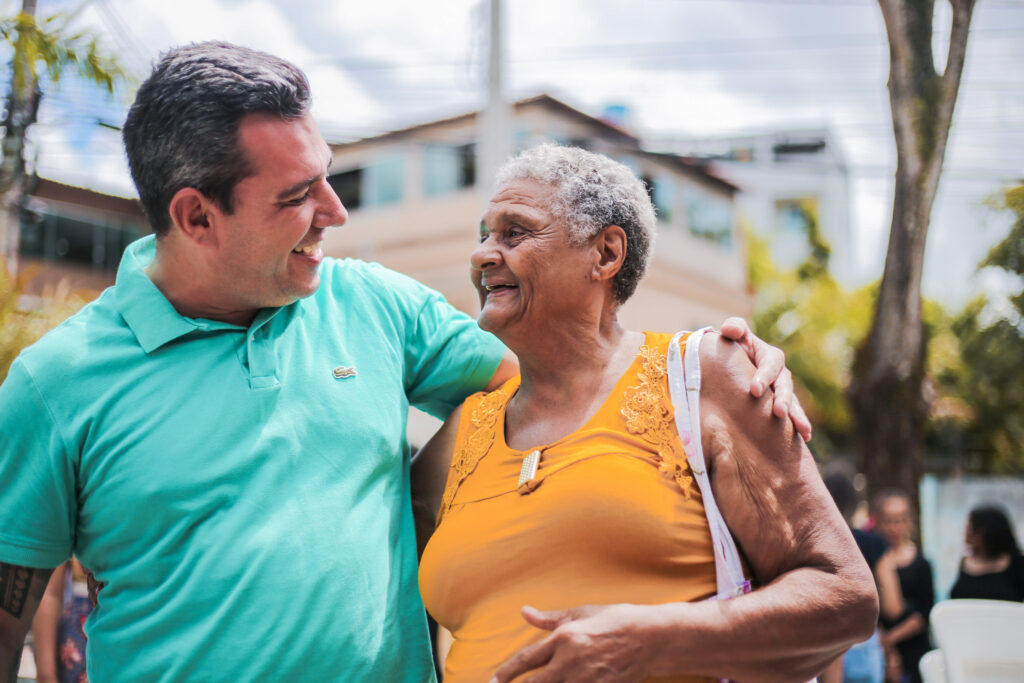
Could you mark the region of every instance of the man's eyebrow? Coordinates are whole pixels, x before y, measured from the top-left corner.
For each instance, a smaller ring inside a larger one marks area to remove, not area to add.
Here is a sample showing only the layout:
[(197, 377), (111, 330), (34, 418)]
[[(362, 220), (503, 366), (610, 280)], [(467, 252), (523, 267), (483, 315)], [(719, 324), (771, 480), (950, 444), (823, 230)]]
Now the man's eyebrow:
[[(309, 187), (318, 181), (323, 176), (319, 174), (316, 176), (303, 180), (284, 190), (277, 195), (276, 201), (283, 201), (288, 199), (300, 191)], [(329, 172), (330, 167), (333, 162), (333, 154), (328, 150), (326, 161), (326, 168)]]
[(320, 176), (318, 176), (303, 180), (284, 190), (277, 195), (277, 201), (283, 201), (291, 197), (300, 191), (313, 185), (318, 180)]

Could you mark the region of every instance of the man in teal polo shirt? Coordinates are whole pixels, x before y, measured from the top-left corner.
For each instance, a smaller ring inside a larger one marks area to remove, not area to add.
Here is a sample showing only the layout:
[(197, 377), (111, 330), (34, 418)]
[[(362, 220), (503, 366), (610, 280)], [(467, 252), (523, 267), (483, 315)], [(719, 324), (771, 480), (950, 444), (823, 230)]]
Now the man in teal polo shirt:
[[(425, 620), (416, 585), (416, 550), (409, 496), (409, 447), (405, 440), (406, 409), (413, 404), (443, 418), (471, 392), (497, 386), (516, 369), (501, 344), (430, 289), (377, 265), (323, 258), (323, 231), (348, 217), (325, 179), (331, 154), (309, 114), (309, 83), (296, 67), (267, 54), (225, 44), (207, 43), (171, 50), (141, 87), (123, 129), (133, 179), (156, 235), (136, 242), (125, 252), (114, 287), (18, 357), (0, 391), (0, 682), (13, 678), (24, 635), (52, 569), (73, 553), (107, 585), (87, 624), (89, 678), (94, 681), (277, 680), (424, 681), (434, 679)], [(770, 360), (762, 377), (777, 374), (779, 362)]]

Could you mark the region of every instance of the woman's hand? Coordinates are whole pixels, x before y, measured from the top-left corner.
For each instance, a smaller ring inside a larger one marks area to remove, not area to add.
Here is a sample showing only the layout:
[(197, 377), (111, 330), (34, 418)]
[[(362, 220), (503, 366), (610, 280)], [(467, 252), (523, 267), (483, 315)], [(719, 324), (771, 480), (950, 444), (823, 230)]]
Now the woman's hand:
[(505, 683), (531, 671), (536, 672), (528, 679), (532, 683), (544, 683), (549, 681), (582, 682), (619, 682), (640, 681), (648, 676), (646, 665), (649, 660), (648, 641), (644, 636), (644, 614), (651, 607), (626, 604), (584, 606), (565, 610), (542, 612), (530, 607), (522, 608), (522, 617), (533, 626), (551, 632), (546, 638), (521, 650), (500, 667), (492, 679), (492, 683)]
[(721, 335), (735, 342), (744, 350), (756, 369), (750, 385), (750, 393), (758, 399), (764, 392), (766, 387), (771, 387), (774, 393), (772, 408), (773, 414), (780, 418), (789, 417), (796, 430), (805, 441), (810, 441), (813, 427), (794, 392), (794, 385), (791, 371), (785, 365), (785, 355), (782, 350), (767, 343), (752, 333), (744, 318), (730, 317), (721, 326)]

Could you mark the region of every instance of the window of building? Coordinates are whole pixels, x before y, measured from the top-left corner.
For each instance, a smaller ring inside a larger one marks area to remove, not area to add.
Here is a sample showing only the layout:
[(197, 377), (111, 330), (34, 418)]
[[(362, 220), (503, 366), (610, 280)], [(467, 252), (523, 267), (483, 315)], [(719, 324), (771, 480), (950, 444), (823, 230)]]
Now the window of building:
[(400, 202), (403, 196), (404, 180), (404, 159), (402, 155), (392, 154), (374, 160), (363, 167), (348, 170), (330, 175), (327, 180), (338, 196), (344, 206), (350, 211), (366, 206), (384, 206)]
[(687, 210), (690, 232), (698, 237), (709, 240), (725, 247), (731, 248), (733, 244), (734, 211), (732, 203), (727, 199), (702, 191), (694, 189), (689, 192), (687, 198)]
[(143, 234), (140, 228), (116, 222), (104, 223), (69, 216), (54, 212), (22, 212), (20, 230), (20, 252), (24, 256), (49, 260), (77, 263), (111, 271), (116, 271), (125, 247)]
[(674, 183), (668, 177), (656, 177), (644, 174), (641, 178), (655, 208), (658, 221), (664, 224), (670, 223), (673, 217)]
[(670, 179), (665, 177), (655, 177), (653, 180), (653, 186), (648, 186), (652, 201), (656, 209), (658, 220), (663, 223), (670, 223), (673, 219), (674, 185)]
[(810, 212), (816, 209), (816, 202), (810, 198), (797, 198), (795, 199), (780, 199), (775, 201), (774, 233), (778, 236), (794, 236), (806, 241), (809, 227), (812, 219)]
[(809, 233), (818, 210), (816, 198), (811, 197), (777, 199), (774, 204), (774, 223), (771, 236), (772, 255), (778, 265), (784, 268), (795, 268), (810, 255), (811, 243)]
[(825, 151), (827, 144), (825, 140), (820, 138), (811, 138), (813, 139), (795, 140), (790, 140), (777, 143), (773, 146), (774, 161), (781, 162), (795, 160), (805, 160), (820, 157)]
[(363, 170), (360, 168), (348, 171), (334, 174), (328, 177), (328, 182), (339, 198), (344, 206), (349, 210), (354, 210), (359, 208), (361, 204), (361, 187)]
[(392, 155), (379, 158), (366, 166), (363, 170), (361, 190), (363, 206), (384, 206), (400, 202), (402, 197), (404, 182), (404, 168), (403, 157), (399, 155)]
[(437, 144), (432, 144), (424, 146), (423, 155), (424, 193), (428, 197), (443, 196), (463, 188), (472, 187), (475, 182), (475, 145), (471, 143), (457, 146)]

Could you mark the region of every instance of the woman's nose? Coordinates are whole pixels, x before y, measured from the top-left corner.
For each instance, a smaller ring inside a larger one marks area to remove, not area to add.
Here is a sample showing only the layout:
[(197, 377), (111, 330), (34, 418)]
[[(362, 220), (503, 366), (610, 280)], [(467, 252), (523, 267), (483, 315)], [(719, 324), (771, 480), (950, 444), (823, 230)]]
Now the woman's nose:
[(497, 264), (500, 259), (500, 253), (496, 246), (496, 242), (492, 235), (487, 235), (475, 248), (471, 255), (471, 266), (477, 270), (485, 270)]

